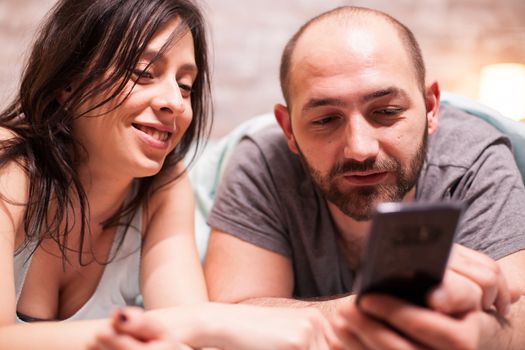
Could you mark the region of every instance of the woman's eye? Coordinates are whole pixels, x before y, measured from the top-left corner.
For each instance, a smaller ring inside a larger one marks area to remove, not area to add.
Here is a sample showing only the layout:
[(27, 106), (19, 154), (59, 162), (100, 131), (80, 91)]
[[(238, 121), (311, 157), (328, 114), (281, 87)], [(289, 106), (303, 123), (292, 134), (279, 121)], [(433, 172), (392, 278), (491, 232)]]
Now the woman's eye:
[(191, 94), (192, 90), (192, 86), (185, 84), (179, 83), (179, 87), (181, 91), (181, 93), (183, 97), (189, 97)]
[(141, 69), (135, 69), (134, 71), (133, 69), (133, 74), (136, 78), (136, 80), (140, 82), (142, 81), (146, 82), (145, 81), (153, 79), (153, 75), (150, 71)]

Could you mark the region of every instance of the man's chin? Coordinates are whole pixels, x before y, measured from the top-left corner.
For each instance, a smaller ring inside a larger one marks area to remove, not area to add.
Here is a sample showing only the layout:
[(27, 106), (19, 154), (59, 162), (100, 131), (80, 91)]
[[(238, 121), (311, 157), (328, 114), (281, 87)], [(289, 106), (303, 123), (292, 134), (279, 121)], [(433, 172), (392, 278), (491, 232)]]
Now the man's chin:
[[(369, 187), (365, 188), (360, 188), (359, 191), (353, 191), (344, 195), (341, 195), (331, 203), (335, 204), (339, 209), (339, 210), (349, 217), (356, 221), (367, 221), (371, 220), (374, 209), (380, 203), (384, 202), (399, 201), (399, 198), (392, 198), (393, 196), (387, 194), (374, 187)], [(350, 197), (350, 201), (346, 199)]]
[(361, 198), (357, 200), (355, 196), (345, 198), (353, 198), (349, 201), (340, 199), (330, 201), (344, 214), (354, 220), (359, 221), (367, 221), (371, 219), (372, 213), (375, 205), (380, 202), (373, 199), (365, 199)]

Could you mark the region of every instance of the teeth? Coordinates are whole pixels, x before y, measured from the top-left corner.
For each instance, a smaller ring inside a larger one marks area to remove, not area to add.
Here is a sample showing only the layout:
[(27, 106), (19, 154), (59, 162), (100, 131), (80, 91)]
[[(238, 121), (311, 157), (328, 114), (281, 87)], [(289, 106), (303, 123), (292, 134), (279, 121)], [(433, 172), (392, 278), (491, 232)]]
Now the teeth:
[(170, 132), (162, 132), (152, 128), (141, 125), (136, 125), (137, 128), (155, 139), (163, 142), (168, 140), (170, 136)]

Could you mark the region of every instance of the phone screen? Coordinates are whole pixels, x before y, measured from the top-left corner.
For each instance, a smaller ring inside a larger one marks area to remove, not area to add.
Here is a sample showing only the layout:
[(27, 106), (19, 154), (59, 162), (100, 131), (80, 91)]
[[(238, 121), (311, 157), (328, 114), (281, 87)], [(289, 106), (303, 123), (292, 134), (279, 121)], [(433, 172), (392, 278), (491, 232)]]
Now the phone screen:
[(366, 248), (357, 282), (358, 298), (367, 293), (385, 293), (408, 301), (418, 305), (425, 306), (427, 293), (441, 282), (447, 263), (456, 230), (462, 211), (462, 205), (456, 202), (424, 203), (415, 202), (411, 203), (383, 203), (378, 205), (374, 214)]

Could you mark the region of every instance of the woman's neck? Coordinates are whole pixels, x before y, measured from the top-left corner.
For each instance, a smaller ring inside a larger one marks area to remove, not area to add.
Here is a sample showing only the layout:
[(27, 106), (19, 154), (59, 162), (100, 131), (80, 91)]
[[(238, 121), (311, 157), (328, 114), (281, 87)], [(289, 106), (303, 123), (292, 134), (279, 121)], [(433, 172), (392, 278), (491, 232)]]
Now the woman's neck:
[(123, 204), (131, 188), (133, 182), (133, 178), (124, 178), (121, 176), (110, 176), (85, 169), (79, 171), (80, 181), (86, 194), (86, 198), (89, 205), (89, 220), (92, 224), (101, 223), (110, 218)]

